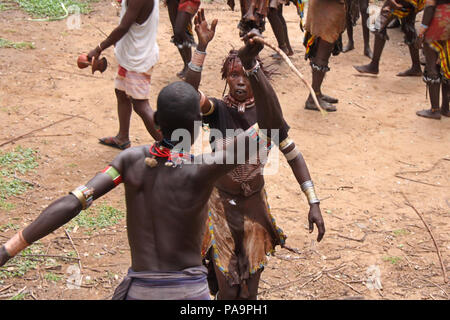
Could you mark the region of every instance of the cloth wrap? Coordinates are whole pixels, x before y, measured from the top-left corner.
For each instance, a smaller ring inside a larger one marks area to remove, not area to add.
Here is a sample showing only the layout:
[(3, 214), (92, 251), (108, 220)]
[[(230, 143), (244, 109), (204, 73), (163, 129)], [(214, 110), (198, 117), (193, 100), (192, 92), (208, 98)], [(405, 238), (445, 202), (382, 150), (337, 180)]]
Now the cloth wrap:
[(450, 3), (442, 4), (436, 6), (435, 12), (432, 20), (428, 29), (425, 34), (425, 41), (430, 44), (431, 47), (439, 53), (440, 62), (440, 66), (441, 72), (445, 81), (450, 81)]
[(319, 38), (329, 43), (335, 44), (332, 54), (337, 56), (342, 50), (342, 34), (346, 27), (346, 3), (342, 0), (310, 0), (306, 19), (305, 30), (304, 45), (306, 49), (305, 54), (305, 59), (314, 58), (317, 48), (317, 42)]
[(130, 268), (127, 275), (115, 290), (112, 300), (210, 300), (209, 291), (207, 280), (207, 269), (203, 266), (189, 267), (181, 271), (155, 272), (151, 271), (139, 272), (135, 272)]

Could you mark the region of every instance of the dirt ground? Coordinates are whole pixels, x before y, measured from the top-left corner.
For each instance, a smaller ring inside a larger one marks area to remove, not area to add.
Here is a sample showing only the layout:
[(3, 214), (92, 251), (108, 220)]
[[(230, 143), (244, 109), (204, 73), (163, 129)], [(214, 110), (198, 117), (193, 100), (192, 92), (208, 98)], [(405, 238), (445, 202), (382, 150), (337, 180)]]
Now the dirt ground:
[[(325, 93), (339, 98), (338, 111), (325, 116), (303, 108), (308, 91), (285, 63), (273, 60), (269, 48), (262, 52), (263, 61), (278, 69), (272, 81), (291, 129), (290, 134), (299, 146), (306, 160), (320, 198), (327, 231), (322, 243), (315, 242), (317, 231), (309, 235), (307, 228), (308, 205), (285, 160), (281, 158), (279, 174), (267, 176), (266, 185), (272, 212), (288, 237), (287, 244), (300, 253), (279, 249), (270, 257), (260, 282), (259, 299), (449, 299), (450, 285), (444, 283), (439, 259), (429, 233), (413, 209), (405, 204), (402, 192), (429, 224), (441, 251), (444, 264), (450, 273), (450, 118), (435, 121), (417, 117), (415, 111), (429, 107), (422, 78), (401, 78), (394, 75), (410, 66), (409, 53), (399, 29), (388, 30), (391, 39), (385, 47), (378, 76), (360, 76), (351, 66), (369, 62), (362, 54), (361, 25), (355, 27), (356, 50), (332, 58), (323, 89)], [(68, 30), (66, 21), (30, 22), (21, 10), (0, 11), (0, 37), (15, 41), (33, 41), (35, 50), (0, 49), (0, 143), (74, 115), (73, 119), (65, 120), (1, 148), (1, 152), (11, 151), (18, 145), (39, 151), (39, 167), (22, 177), (36, 186), (21, 196), (8, 198), (15, 208), (0, 211), (0, 227), (14, 221), (22, 228), (31, 222), (51, 202), (91, 178), (118, 154), (117, 150), (98, 144), (98, 138), (116, 133), (118, 125), (113, 82), (117, 67), (112, 47), (103, 52), (110, 64), (105, 73), (92, 75), (89, 70), (79, 70), (76, 65), (77, 56), (95, 47), (119, 22), (111, 0), (102, 0), (92, 5), (94, 11), (81, 17), (81, 30)], [(67, 269), (77, 261), (56, 258), (57, 266), (49, 268), (42, 263), (22, 276), (0, 279), (0, 296), (3, 300), (24, 292), (24, 299), (109, 299), (130, 265), (125, 219), (118, 224), (87, 235), (81, 228), (71, 234), (73, 246), (61, 228), (40, 241), (47, 255), (60, 256), (77, 248), (82, 268), (82, 285), (73, 290), (65, 284), (71, 274)], [(203, 4), (208, 19), (219, 18), (216, 37), (209, 47), (200, 90), (213, 97), (221, 97), (224, 85), (220, 78), (221, 63), (228, 50), (241, 46), (236, 27), (240, 16), (238, 8), (232, 13), (223, 0)], [(151, 105), (155, 107), (156, 95), (162, 87), (177, 79), (175, 74), (183, 67), (176, 48), (170, 43), (171, 29), (166, 8), (161, 3), (159, 32), (160, 60), (153, 72)], [(284, 9), (294, 54), (292, 61), (310, 80), (310, 67), (304, 59), (303, 35), (299, 28), (295, 8), (291, 5)], [(130, 133), (133, 146), (152, 142), (140, 118), (133, 113)], [(119, 187), (99, 201), (125, 211), (123, 187)], [(0, 242), (4, 242), (17, 231), (5, 228), (0, 233)], [(265, 36), (273, 43), (277, 43), (268, 22)], [(50, 270), (61, 278), (55, 282), (44, 276)], [(378, 272), (380, 286), (373, 288), (371, 280)]]

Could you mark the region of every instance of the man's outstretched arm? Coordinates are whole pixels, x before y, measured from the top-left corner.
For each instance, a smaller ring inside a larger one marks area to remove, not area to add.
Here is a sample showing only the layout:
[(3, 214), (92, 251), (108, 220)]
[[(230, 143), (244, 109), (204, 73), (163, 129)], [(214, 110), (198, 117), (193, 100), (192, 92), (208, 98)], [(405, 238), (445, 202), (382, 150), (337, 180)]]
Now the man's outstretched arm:
[(80, 211), (88, 208), (94, 200), (102, 196), (117, 186), (121, 181), (121, 163), (122, 153), (114, 161), (115, 167), (109, 165), (100, 173), (99, 173), (87, 183), (73, 190), (67, 195), (58, 199), (52, 203), (29, 225), (15, 235), (0, 248), (0, 266), (4, 265), (7, 261), (34, 242), (44, 237), (68, 222), (80, 213)]

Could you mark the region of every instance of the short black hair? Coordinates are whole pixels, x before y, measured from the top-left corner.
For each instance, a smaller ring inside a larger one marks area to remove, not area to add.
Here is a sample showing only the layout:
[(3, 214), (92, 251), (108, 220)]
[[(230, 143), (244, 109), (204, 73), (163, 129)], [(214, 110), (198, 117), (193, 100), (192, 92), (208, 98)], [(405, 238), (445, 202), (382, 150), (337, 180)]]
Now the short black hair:
[(157, 99), (157, 111), (155, 117), (156, 122), (160, 127), (164, 137), (169, 138), (176, 129), (186, 129), (192, 133), (194, 126), (194, 121), (201, 121), (200, 110), (200, 99), (198, 91), (191, 85), (183, 81), (178, 81), (170, 84), (163, 88), (160, 92)]

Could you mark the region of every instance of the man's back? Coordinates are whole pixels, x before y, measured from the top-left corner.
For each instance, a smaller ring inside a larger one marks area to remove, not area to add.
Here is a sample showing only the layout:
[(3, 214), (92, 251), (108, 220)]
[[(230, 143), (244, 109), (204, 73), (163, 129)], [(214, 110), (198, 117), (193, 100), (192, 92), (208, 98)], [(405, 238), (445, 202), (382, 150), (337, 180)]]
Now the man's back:
[(186, 164), (180, 167), (169, 167), (164, 165), (164, 160), (158, 160), (158, 164), (155, 168), (146, 165), (145, 158), (150, 157), (149, 146), (141, 146), (126, 150), (111, 163), (122, 172), (123, 181), (125, 186), (127, 207), (127, 228), (132, 260), (132, 270), (137, 271), (177, 271), (189, 267), (201, 265), (201, 244), (207, 213), (206, 205), (212, 189), (212, 183), (204, 183), (198, 179), (198, 168), (202, 165)]

